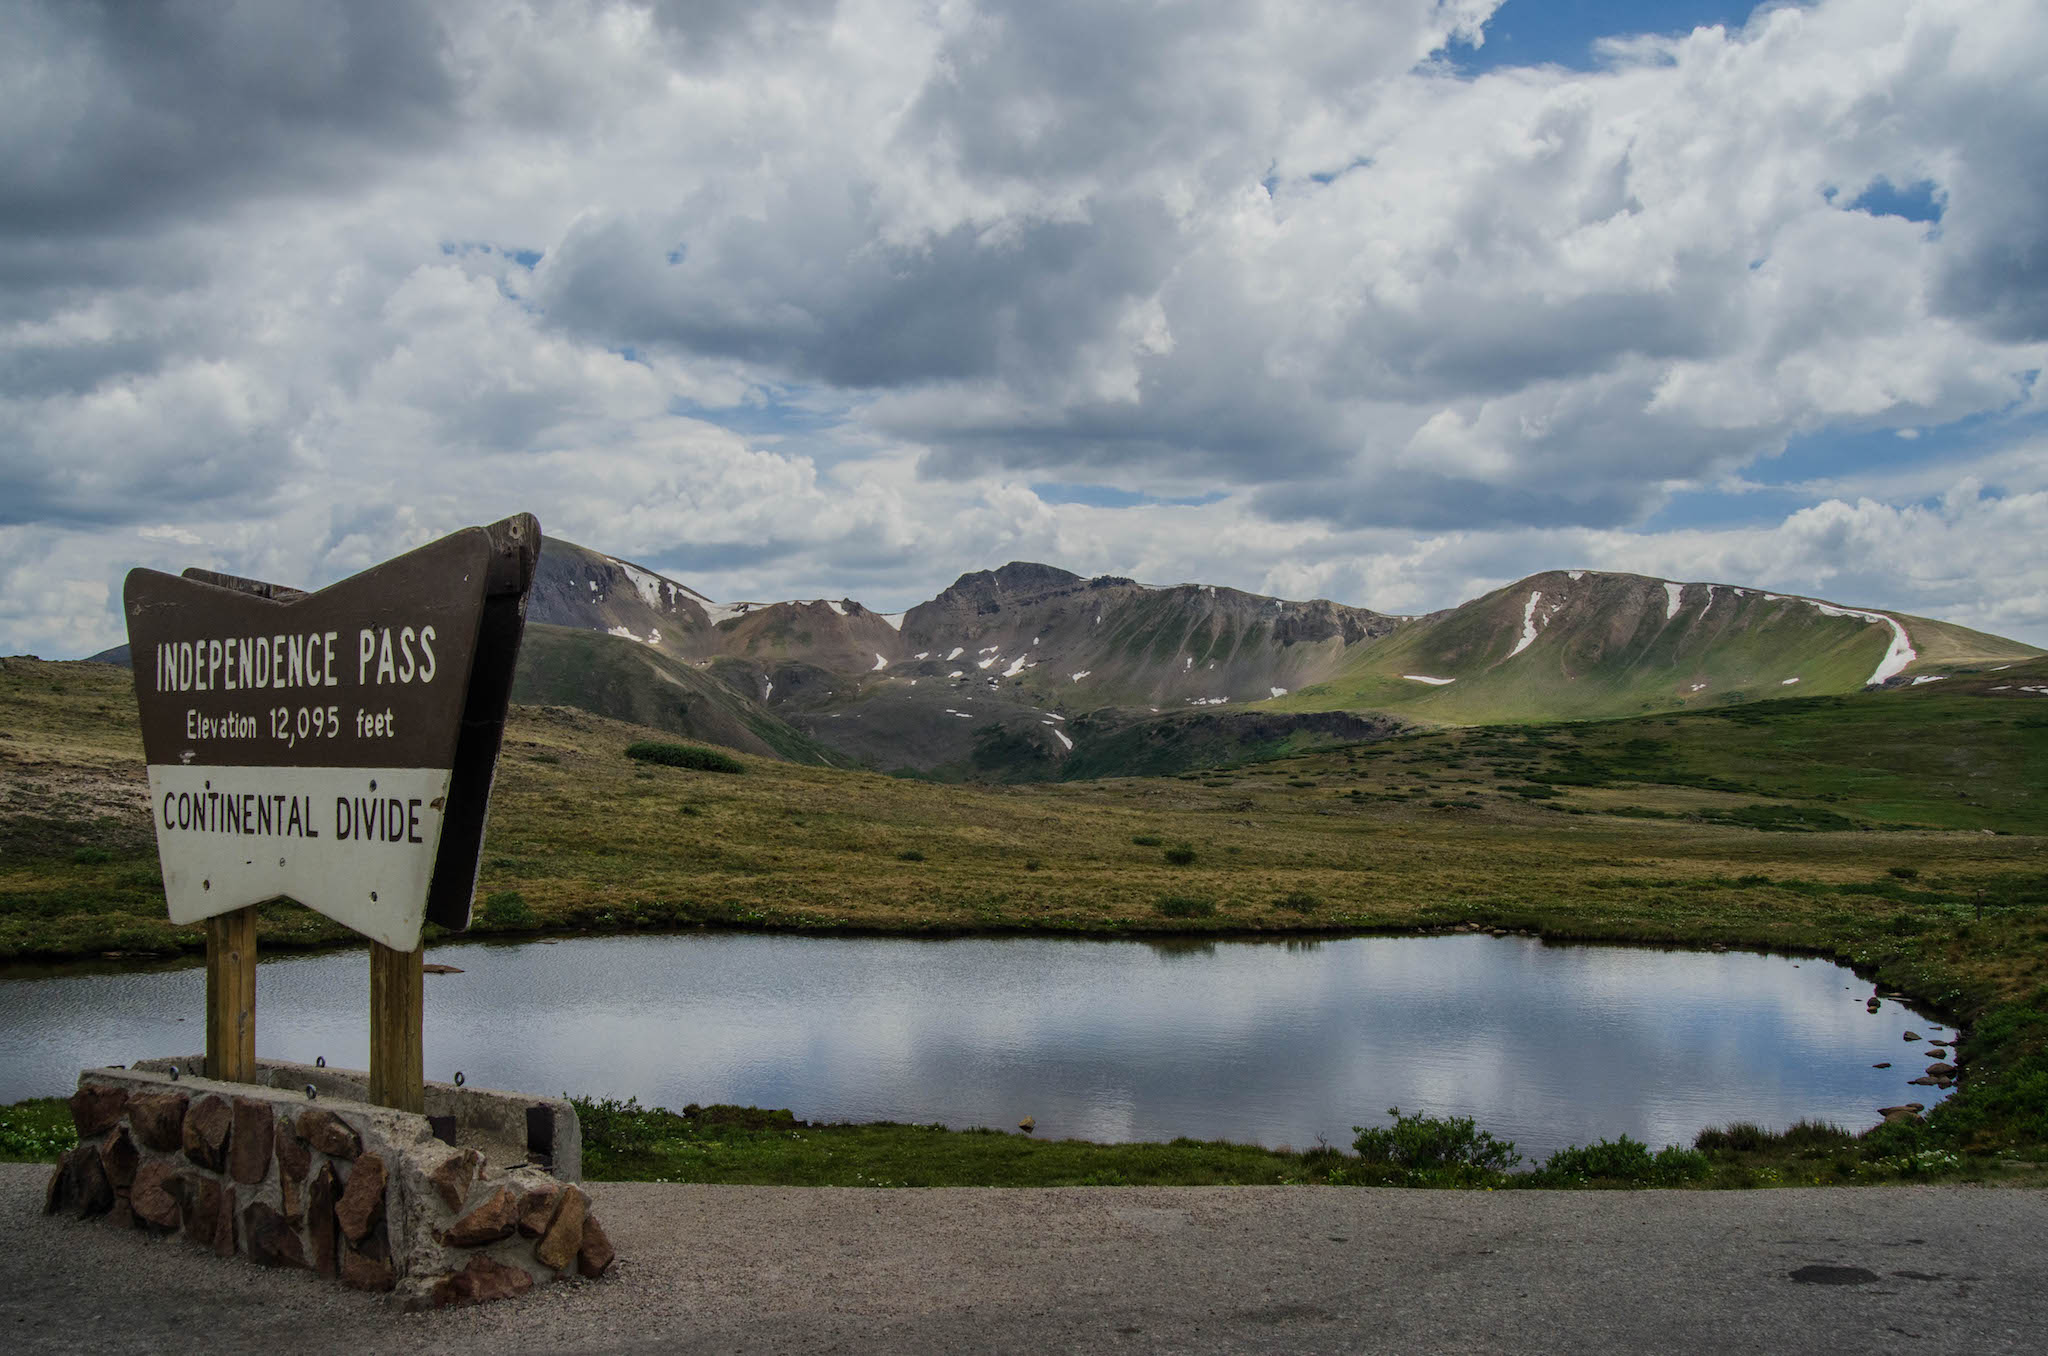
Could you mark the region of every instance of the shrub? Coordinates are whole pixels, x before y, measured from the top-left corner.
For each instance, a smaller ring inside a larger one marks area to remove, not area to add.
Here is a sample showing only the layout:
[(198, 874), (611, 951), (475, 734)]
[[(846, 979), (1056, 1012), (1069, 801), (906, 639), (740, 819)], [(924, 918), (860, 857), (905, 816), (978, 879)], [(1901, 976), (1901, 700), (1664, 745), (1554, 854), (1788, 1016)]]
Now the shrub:
[(1216, 911), (1213, 901), (1202, 897), (1177, 895), (1163, 896), (1156, 906), (1159, 913), (1169, 917), (1212, 917)]
[(1190, 844), (1183, 843), (1165, 849), (1163, 856), (1167, 863), (1174, 865), (1189, 865), (1196, 859), (1196, 853)]
[(1306, 891), (1294, 891), (1280, 897), (1275, 903), (1276, 907), (1304, 913), (1311, 912), (1320, 907), (1321, 901), (1318, 896)]
[(1888, 875), (1900, 880), (1908, 881), (1917, 879), (1920, 873), (1917, 868), (1910, 866), (1893, 866), (1888, 869)]
[(510, 928), (532, 926), (536, 920), (535, 914), (519, 892), (507, 890), (492, 893), (484, 899), (481, 910), (484, 922), (489, 926)]
[(1709, 1127), (1699, 1132), (1695, 1139), (1695, 1148), (1707, 1152), (1753, 1152), (1768, 1146), (1774, 1137), (1760, 1126), (1747, 1122), (1736, 1122), (1724, 1127)]
[(84, 846), (77, 849), (72, 856), (73, 863), (80, 865), (97, 865), (109, 863), (114, 860), (114, 854), (108, 849), (98, 846)]
[(1512, 1141), (1497, 1140), (1490, 1132), (1477, 1130), (1473, 1118), (1403, 1115), (1397, 1107), (1390, 1107), (1387, 1114), (1394, 1120), (1388, 1127), (1355, 1127), (1354, 1149), (1365, 1163), (1413, 1171), (1460, 1170), (1470, 1172), (1506, 1172), (1522, 1161)]
[(1554, 1181), (1603, 1180), (1641, 1184), (1675, 1185), (1705, 1177), (1710, 1169), (1704, 1153), (1671, 1145), (1653, 1154), (1646, 1146), (1624, 1134), (1614, 1141), (1603, 1140), (1584, 1147), (1571, 1146), (1552, 1155), (1541, 1167), (1538, 1176)]
[(1132, 836), (1130, 841), (1134, 845), (1146, 847), (1162, 846), (1163, 840), (1161, 836), (1154, 834), (1139, 834)]
[(662, 741), (637, 741), (626, 748), (625, 755), (634, 760), (709, 772), (744, 773), (744, 765), (728, 755), (706, 748)]
[(896, 854), (898, 860), (909, 862), (921, 862), (927, 859), (925, 854), (917, 848), (906, 848)]

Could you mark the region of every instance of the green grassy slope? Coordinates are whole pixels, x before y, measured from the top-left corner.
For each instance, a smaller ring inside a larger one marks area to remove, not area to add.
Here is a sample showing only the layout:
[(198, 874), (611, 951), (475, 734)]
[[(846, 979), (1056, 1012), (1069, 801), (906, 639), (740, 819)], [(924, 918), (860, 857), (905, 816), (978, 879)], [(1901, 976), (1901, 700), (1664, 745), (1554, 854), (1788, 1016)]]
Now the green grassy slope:
[(756, 754), (827, 766), (846, 766), (853, 760), (820, 744), (703, 669), (639, 642), (589, 631), (545, 625), (529, 625), (523, 641), (513, 689), (514, 701), (537, 705), (563, 705)]
[[(1552, 572), (1532, 577), (1362, 648), (1336, 677), (1269, 703), (1280, 710), (1381, 710), (1419, 721), (1466, 724), (1609, 718), (1649, 712), (1707, 709), (1758, 699), (1857, 692), (1874, 676), (1892, 641), (1890, 626), (1858, 616), (1833, 615), (1805, 599), (1719, 585), (1681, 584), (1675, 609), (1664, 581), (1619, 574)], [(1925, 619), (1900, 617), (1917, 644), (1924, 635), (1928, 650), (1906, 672), (1923, 673), (1944, 664), (2019, 660), (2040, 653), (2025, 646)], [(1518, 650), (1527, 626), (1536, 637)], [(1431, 685), (1420, 677), (1454, 680)]]

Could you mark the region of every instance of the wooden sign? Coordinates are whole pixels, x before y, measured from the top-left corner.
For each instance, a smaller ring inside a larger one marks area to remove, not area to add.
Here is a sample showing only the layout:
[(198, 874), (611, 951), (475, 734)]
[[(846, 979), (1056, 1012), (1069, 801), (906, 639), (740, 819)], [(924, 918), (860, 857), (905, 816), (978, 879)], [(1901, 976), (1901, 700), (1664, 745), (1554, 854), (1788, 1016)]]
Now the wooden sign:
[(193, 569), (181, 577), (138, 568), (127, 576), (124, 596), (155, 828), (170, 919), (180, 924), (213, 918), (280, 896), (295, 900), (398, 952), (416, 951), (424, 922), (467, 928), (482, 834), (541, 532), (529, 514), (484, 528), (468, 528), (312, 594)]

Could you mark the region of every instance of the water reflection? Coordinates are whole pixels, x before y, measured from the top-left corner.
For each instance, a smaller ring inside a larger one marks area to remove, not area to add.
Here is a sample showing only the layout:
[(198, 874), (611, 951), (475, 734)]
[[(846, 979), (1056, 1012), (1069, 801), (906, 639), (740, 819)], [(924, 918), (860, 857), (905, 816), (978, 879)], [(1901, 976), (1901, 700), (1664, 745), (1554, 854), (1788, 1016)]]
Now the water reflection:
[[(466, 972), (428, 977), (425, 1040), (429, 1075), (533, 1091), (626, 1097), (663, 1105), (727, 1101), (789, 1107), (805, 1119), (877, 1119), (1007, 1127), (1029, 1114), (1042, 1135), (1117, 1140), (1187, 1135), (1294, 1144), (1349, 1144), (1353, 1125), (1380, 1122), (1387, 1107), (1471, 1116), (1533, 1155), (1625, 1132), (1653, 1144), (1688, 1141), (1700, 1127), (1740, 1119), (1778, 1127), (1805, 1116), (1867, 1127), (1881, 1105), (1939, 1096), (1904, 1084), (1922, 1065), (1901, 1032), (1942, 1030), (1888, 1002), (1873, 1016), (1862, 1006), (1869, 987), (1833, 964), (1751, 955), (1543, 945), (1530, 939), (1493, 937), (1296, 939), (1283, 942), (857, 939), (701, 934), (441, 948), (433, 956)], [(196, 969), (0, 981), (0, 1099), (65, 1091), (81, 1066), (200, 1049), (204, 974)], [(366, 958), (355, 953), (267, 961), (259, 971), (258, 1048), (264, 1055), (361, 1067), (367, 1057)]]

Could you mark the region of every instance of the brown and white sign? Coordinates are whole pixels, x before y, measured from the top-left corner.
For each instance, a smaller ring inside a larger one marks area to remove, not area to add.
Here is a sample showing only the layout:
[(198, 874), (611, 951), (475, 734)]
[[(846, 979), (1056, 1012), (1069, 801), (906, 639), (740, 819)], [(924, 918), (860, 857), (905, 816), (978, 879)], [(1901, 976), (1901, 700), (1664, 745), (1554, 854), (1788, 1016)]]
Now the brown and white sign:
[(170, 919), (185, 924), (285, 895), (397, 951), (416, 949), (424, 921), (467, 927), (476, 863), (539, 539), (536, 520), (521, 514), (489, 528), (468, 528), (312, 594), (194, 570), (181, 577), (138, 569), (126, 577), (125, 603), (154, 819)]

